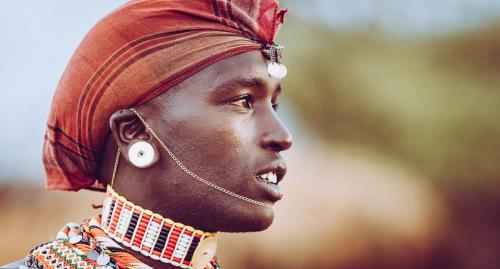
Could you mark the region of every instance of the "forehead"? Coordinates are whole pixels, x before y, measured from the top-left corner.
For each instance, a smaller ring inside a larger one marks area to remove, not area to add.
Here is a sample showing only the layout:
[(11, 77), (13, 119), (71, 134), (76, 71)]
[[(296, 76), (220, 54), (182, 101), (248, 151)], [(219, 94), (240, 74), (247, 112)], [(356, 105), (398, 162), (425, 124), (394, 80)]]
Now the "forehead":
[(267, 67), (267, 60), (261, 52), (256, 50), (247, 52), (222, 60), (207, 67), (183, 81), (176, 86), (154, 99), (154, 103), (171, 104), (181, 103), (186, 104), (200, 101), (212, 93), (220, 86), (229, 82), (241, 80), (241, 81), (258, 80), (262, 81), (264, 88), (268, 89), (268, 92), (272, 92), (280, 87), (281, 80), (272, 77), (268, 74)]
[(261, 51), (250, 51), (226, 59), (210, 66), (205, 69), (203, 73), (205, 73), (213, 78), (214, 77), (221, 79), (236, 79), (241, 78), (245, 79), (252, 78), (259, 78), (268, 80), (272, 80), (271, 79), (267, 72), (267, 61), (263, 55)]
[(250, 51), (225, 59), (207, 67), (191, 77), (187, 79), (179, 86), (186, 90), (186, 88), (203, 90), (207, 94), (207, 90), (214, 89), (221, 85), (226, 83), (229, 81), (258, 79), (264, 82), (264, 86), (270, 89), (278, 88), (281, 81), (278, 79), (269, 76), (267, 69), (267, 60), (264, 56), (261, 51)]

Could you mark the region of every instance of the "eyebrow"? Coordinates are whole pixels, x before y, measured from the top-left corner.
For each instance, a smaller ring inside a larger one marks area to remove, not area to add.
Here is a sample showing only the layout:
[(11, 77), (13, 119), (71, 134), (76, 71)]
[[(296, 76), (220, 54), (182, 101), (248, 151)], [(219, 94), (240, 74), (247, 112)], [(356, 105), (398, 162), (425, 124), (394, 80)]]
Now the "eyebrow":
[[(256, 90), (260, 90), (259, 92), (263, 93), (266, 89), (266, 84), (264, 80), (260, 78), (245, 78), (243, 79), (239, 78), (237, 79), (233, 79), (222, 84), (216, 87), (212, 92), (216, 95), (223, 94), (229, 91), (240, 88), (248, 88)], [(281, 93), (282, 89), (281, 84), (278, 84), (276, 91)]]

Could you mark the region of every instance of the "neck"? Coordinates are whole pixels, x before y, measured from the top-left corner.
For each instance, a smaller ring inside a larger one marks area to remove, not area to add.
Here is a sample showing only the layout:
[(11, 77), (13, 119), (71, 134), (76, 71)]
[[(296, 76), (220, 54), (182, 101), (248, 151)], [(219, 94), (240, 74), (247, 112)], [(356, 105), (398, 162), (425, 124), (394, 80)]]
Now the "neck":
[[(101, 225), (106, 234), (122, 245), (132, 254), (147, 264), (155, 268), (188, 268), (197, 257), (198, 247), (202, 241), (215, 238), (216, 233), (205, 232), (164, 217), (151, 211), (134, 204), (115, 192), (112, 187), (108, 186), (105, 198), (102, 212)], [(214, 253), (211, 253), (211, 259)]]

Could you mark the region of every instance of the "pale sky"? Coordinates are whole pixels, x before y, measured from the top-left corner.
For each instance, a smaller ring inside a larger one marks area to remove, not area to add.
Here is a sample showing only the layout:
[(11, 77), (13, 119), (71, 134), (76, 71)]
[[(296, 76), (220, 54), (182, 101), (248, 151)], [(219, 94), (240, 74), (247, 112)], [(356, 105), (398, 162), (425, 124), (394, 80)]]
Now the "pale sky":
[(500, 20), (500, 0), (414, 0), (410, 1), (394, 0), (316, 0), (312, 1), (296, 0), (281, 1), (289, 4), (292, 10), (296, 11), (306, 18), (320, 20), (326, 22), (334, 28), (351, 28), (362, 27), (368, 24), (375, 24), (385, 31), (404, 36), (439, 33), (443, 31), (456, 30), (467, 28), (472, 28), (484, 23)]

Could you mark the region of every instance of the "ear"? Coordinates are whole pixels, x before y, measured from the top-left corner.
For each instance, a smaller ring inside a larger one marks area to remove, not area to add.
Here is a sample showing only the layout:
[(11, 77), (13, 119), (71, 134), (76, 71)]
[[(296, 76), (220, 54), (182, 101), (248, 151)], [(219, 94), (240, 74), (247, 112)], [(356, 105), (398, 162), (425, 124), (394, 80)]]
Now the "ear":
[(129, 163), (133, 165), (128, 156), (129, 149), (132, 144), (139, 141), (145, 141), (152, 145), (155, 154), (153, 161), (148, 167), (158, 162), (159, 157), (158, 149), (155, 143), (153, 136), (147, 132), (144, 125), (133, 111), (127, 109), (123, 109), (117, 111), (110, 116), (110, 128), (114, 139), (122, 154), (121, 154)]

